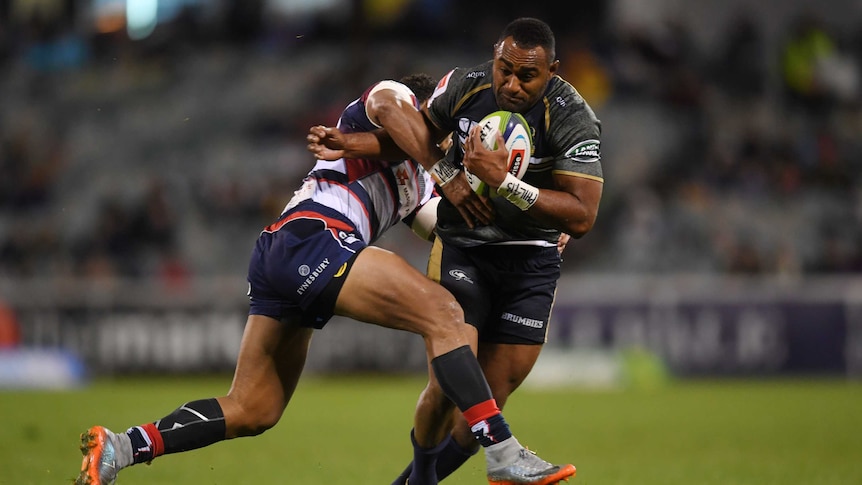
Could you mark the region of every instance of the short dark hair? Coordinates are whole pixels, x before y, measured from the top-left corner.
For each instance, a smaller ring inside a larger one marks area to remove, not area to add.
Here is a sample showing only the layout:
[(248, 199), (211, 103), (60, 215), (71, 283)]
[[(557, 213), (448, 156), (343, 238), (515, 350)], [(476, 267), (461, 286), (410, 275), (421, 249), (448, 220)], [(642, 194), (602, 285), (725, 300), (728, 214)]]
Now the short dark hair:
[(522, 17), (515, 20), (508, 24), (502, 32), (497, 42), (498, 44), (508, 37), (512, 37), (515, 43), (524, 48), (542, 47), (547, 53), (549, 62), (553, 62), (556, 58), (555, 49), (555, 37), (549, 25), (539, 19), (526, 17)]
[(430, 98), (436, 86), (436, 82), (430, 75), (423, 73), (416, 73), (402, 77), (399, 82), (405, 85), (413, 91), (419, 101), (422, 102)]

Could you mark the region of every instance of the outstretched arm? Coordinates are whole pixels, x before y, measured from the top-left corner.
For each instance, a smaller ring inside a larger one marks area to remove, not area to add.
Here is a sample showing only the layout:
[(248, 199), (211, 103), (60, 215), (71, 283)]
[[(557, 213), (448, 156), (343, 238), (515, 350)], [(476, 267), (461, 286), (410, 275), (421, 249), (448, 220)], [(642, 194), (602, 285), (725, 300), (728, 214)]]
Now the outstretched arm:
[(411, 109), (405, 109), (404, 105), (389, 97), (382, 97), (375, 100), (373, 107), (380, 123), (394, 142), (419, 163), (434, 177), (446, 197), (457, 209), (470, 228), (474, 227), (475, 223), (489, 224), (493, 217), (493, 209), (489, 201), (477, 195), (471, 188), (463, 171), (453, 172), (454, 168), (448, 165), (444, 159), (445, 154), (438, 144), (447, 134), (438, 129), (422, 112)]
[(343, 133), (336, 127), (329, 127), (317, 125), (310, 128), (307, 137), (308, 144), (307, 148), (317, 159), (333, 161), (342, 158), (369, 158), (385, 160), (402, 160), (409, 157), (391, 138), (383, 128), (369, 132)]
[(406, 99), (403, 94), (393, 89), (381, 89), (372, 93), (366, 101), (366, 111), (370, 119), (385, 129), (362, 133), (342, 133), (337, 129), (318, 126), (312, 127), (307, 137), (309, 150), (319, 159), (333, 160), (341, 157), (390, 159), (399, 149), (405, 156), (415, 160), (432, 175), (448, 200), (453, 204), (470, 227), (474, 227), (475, 223), (488, 224), (494, 216), (490, 202), (473, 192), (464, 174), (444, 161), (444, 152), (437, 144), (447, 135), (437, 128), (419, 111), (414, 108), (412, 100)]

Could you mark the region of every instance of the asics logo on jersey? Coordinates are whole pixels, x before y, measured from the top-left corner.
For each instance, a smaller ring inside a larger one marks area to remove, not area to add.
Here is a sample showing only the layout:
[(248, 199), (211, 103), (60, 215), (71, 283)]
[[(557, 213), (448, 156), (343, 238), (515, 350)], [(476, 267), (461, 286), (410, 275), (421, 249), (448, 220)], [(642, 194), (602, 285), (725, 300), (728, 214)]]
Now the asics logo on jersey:
[(463, 270), (457, 269), (453, 269), (449, 271), (449, 275), (453, 278), (458, 281), (465, 281), (469, 283), (473, 284), (473, 282), (467, 274)]

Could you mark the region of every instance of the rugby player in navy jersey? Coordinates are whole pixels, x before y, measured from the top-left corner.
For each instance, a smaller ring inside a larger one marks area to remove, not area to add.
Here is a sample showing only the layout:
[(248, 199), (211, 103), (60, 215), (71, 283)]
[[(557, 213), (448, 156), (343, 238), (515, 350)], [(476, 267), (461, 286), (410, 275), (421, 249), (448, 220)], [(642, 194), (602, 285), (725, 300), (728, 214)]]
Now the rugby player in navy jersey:
[[(426, 238), (433, 230), (435, 215), (434, 182), (416, 160), (342, 159), (317, 162), (278, 219), (262, 231), (251, 256), (248, 274), (250, 307), (232, 384), (225, 396), (187, 402), (160, 419), (115, 433), (103, 426), (93, 426), (81, 435), (84, 458), (76, 484), (98, 485), (115, 483), (119, 470), (135, 464), (147, 463), (162, 455), (192, 450), (228, 439), (257, 435), (277, 424), (298, 383), (314, 329), (321, 329), (334, 314), (423, 336), (429, 361), (446, 395), (454, 401), (468, 422), (482, 429), (475, 437), (486, 449), (488, 473), (542, 485), (555, 482), (566, 470), (525, 452), (510, 431), (490, 392), (472, 348), (461, 308), (450, 293), (391, 252), (371, 245), (382, 233), (400, 221), (408, 222)], [(338, 126), (346, 132), (372, 130), (419, 114), (420, 100), (427, 98), (434, 89), (433, 78), (416, 74), (398, 82), (386, 80), (373, 85), (343, 111)]]
[[(560, 271), (559, 245), (564, 245), (568, 234), (577, 239), (590, 231), (596, 219), (604, 181), (600, 159), (600, 121), (574, 87), (556, 74), (559, 64), (555, 51), (555, 37), (549, 26), (536, 18), (519, 18), (506, 26), (494, 45), (493, 59), (471, 68), (455, 68), (444, 76), (422, 111), (423, 119), (415, 124), (359, 134), (344, 134), (333, 128), (313, 127), (310, 132), (318, 142), (308, 147), (317, 157), (328, 157), (336, 148), (358, 156), (374, 156), (373, 148), (390, 151), (394, 142), (415, 158), (425, 156), (400, 143), (404, 131), (439, 140), (451, 133), (455, 141), (449, 155), (438, 163), (441, 172), (450, 173), (465, 167), (500, 195), (490, 199), (495, 214), (492, 223), (466, 224), (462, 212), (446, 198), (438, 206), (437, 236), (429, 262), (428, 274), (453, 293), (465, 311), (465, 321), (476, 328), (471, 338), (497, 404), (502, 407), (532, 369), (545, 342)], [(432, 373), (418, 403), (411, 436), (415, 459), (393, 483), (402, 484), (414, 474), (427, 475), (432, 467), (441, 481), (477, 451), (470, 423), (448, 412), (454, 405), (445, 397), (439, 375)], [(521, 181), (507, 172), (504, 140), (498, 139), (499, 150), (486, 150), (478, 138), (477, 122), (498, 109), (521, 113), (532, 127), (534, 149), (528, 170)], [(457, 420), (450, 432), (448, 416)]]

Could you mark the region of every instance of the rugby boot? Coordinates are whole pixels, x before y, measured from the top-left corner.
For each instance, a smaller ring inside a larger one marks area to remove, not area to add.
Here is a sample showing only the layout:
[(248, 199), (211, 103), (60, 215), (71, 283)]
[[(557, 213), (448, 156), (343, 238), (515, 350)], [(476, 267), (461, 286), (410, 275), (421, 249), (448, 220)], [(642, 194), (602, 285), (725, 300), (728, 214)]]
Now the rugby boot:
[(504, 463), (497, 467), (488, 469), (487, 476), (490, 485), (553, 485), (576, 475), (576, 468), (570, 464), (561, 466), (552, 464), (538, 457), (534, 452), (522, 447), (518, 452), (514, 460), (508, 463)]
[(82, 462), (81, 471), (75, 482), (75, 485), (114, 485), (120, 468), (117, 462), (116, 454), (119, 447), (116, 436), (113, 432), (101, 426), (93, 426), (81, 435), (81, 451), (84, 456)]

